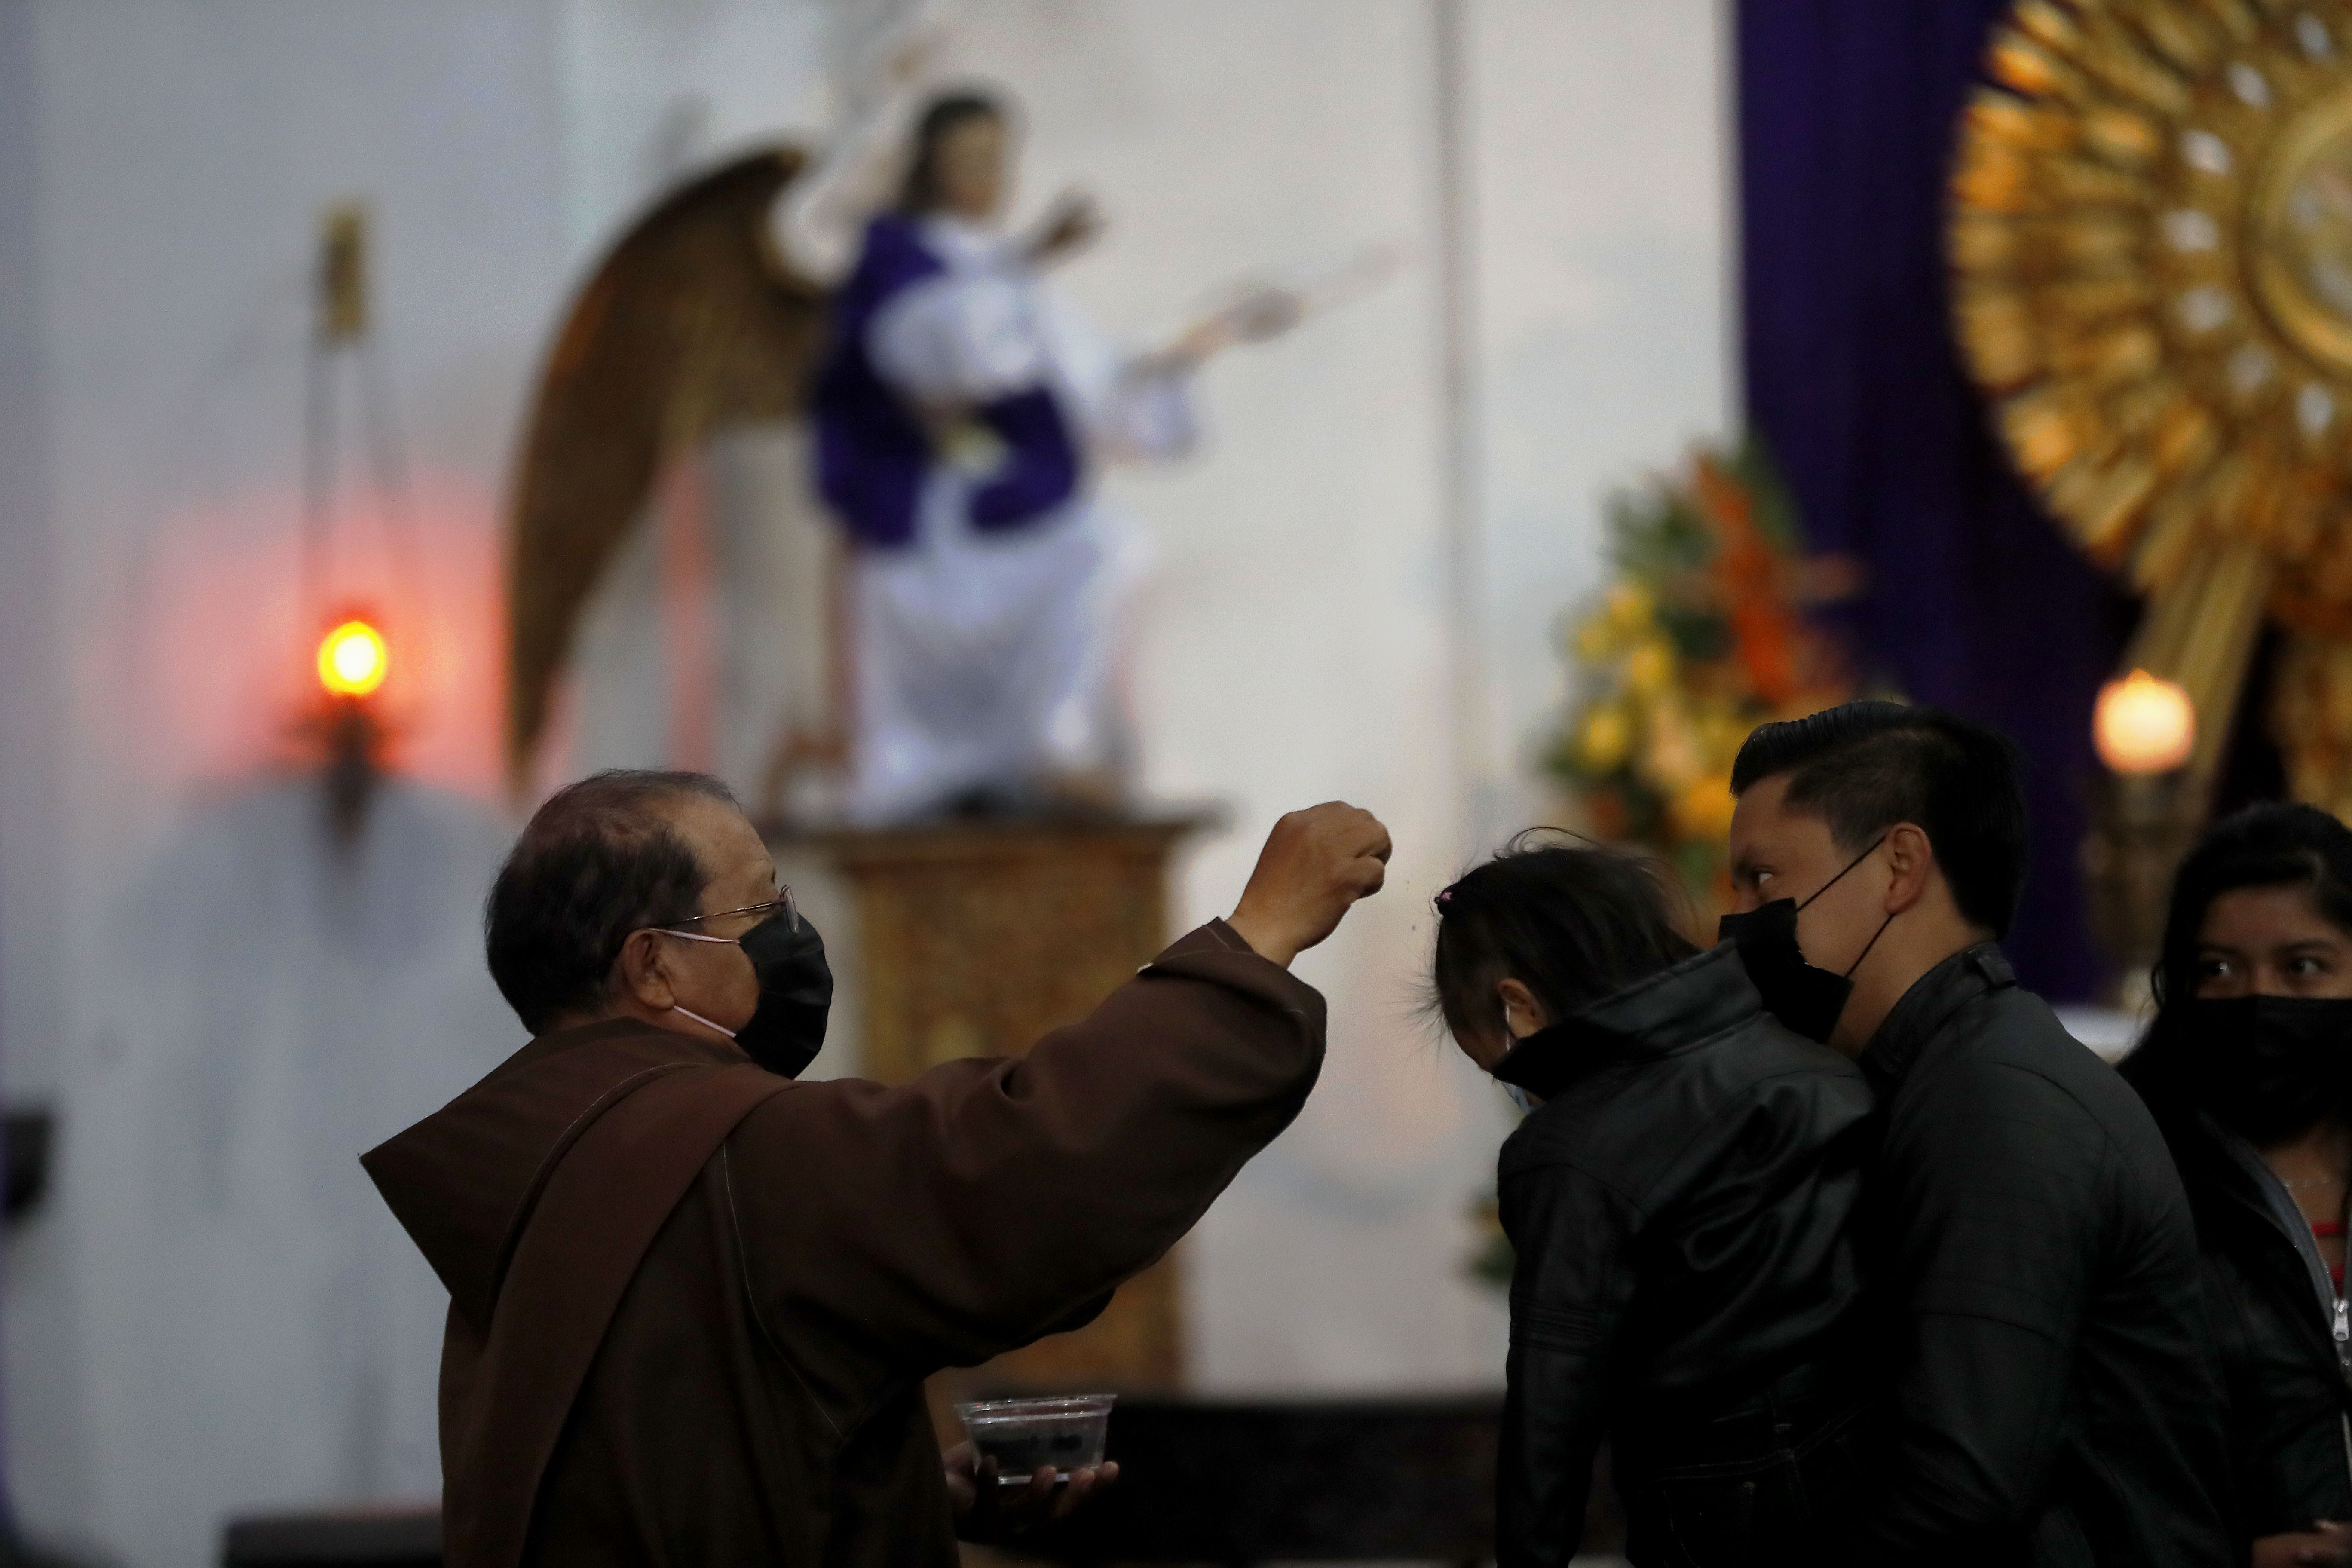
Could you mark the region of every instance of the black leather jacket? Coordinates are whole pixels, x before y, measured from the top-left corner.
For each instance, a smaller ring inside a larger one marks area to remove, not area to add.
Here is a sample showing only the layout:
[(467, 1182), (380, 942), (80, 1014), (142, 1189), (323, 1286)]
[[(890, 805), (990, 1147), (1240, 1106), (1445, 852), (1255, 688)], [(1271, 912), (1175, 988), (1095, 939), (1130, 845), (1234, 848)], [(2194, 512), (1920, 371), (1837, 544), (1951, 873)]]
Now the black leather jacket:
[(2197, 1219), (2209, 1326), (2225, 1391), (2234, 1522), (2242, 1540), (2310, 1529), (2316, 1519), (2352, 1520), (2352, 1385), (2346, 1373), (2347, 1344), (2336, 1338), (2342, 1310), (2312, 1237), (2291, 1196), (2248, 1143), (2190, 1107), (2167, 1103), (2159, 1094), (2154, 1100)]
[(1989, 942), (1953, 955), (1913, 984), (1873, 1038), (1861, 1061), (1880, 1093), (1885, 1130), (1864, 1209), (1862, 1232), (1892, 1381), (1884, 1475), (1857, 1521), (1853, 1563), (2219, 1565), (2236, 1562), (2215, 1502), (2225, 1462), (2216, 1387), (2202, 1344), (2197, 1239), (2186, 1196), (2154, 1120), (2127, 1084), (2069, 1036), (2040, 999), (2020, 989), (1999, 948)]
[[(1853, 1348), (1859, 1287), (1849, 1228), (1870, 1133), (1871, 1094), (1847, 1058), (1790, 1033), (1764, 1012), (1733, 945), (1726, 943), (1686, 960), (1521, 1043), (1497, 1072), (1548, 1097), (1502, 1148), (1500, 1213), (1517, 1255), (1498, 1496), (1498, 1561), (1505, 1566), (1566, 1563), (1580, 1544), (1595, 1450), (1605, 1431), (1616, 1435), (1620, 1489), (1677, 1460), (1676, 1442), (1702, 1435), (1711, 1418), (1752, 1404), (1760, 1391)], [(1635, 1563), (1681, 1559), (1643, 1540), (1643, 1512), (1633, 1509)]]

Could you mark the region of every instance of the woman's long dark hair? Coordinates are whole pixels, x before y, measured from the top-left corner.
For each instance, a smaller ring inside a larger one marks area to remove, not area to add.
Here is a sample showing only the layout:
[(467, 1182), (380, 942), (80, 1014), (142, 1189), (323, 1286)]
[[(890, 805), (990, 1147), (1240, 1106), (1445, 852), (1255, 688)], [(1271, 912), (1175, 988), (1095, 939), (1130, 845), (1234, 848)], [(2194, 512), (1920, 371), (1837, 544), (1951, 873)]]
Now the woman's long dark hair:
[(940, 205), (943, 198), (939, 172), (939, 147), (949, 132), (963, 123), (977, 120), (1004, 121), (1006, 112), (1000, 100), (978, 90), (962, 90), (940, 96), (928, 105), (919, 121), (913, 139), (912, 154), (897, 200), (899, 211), (911, 216), (931, 213)]
[(2200, 934), (2211, 904), (2224, 893), (2246, 888), (2303, 887), (2323, 917), (2352, 936), (2352, 829), (2318, 807), (2298, 803), (2272, 803), (2247, 807), (2213, 826), (2185, 858), (2176, 877), (2158, 958), (2150, 973), (2158, 1011), (2145, 1040), (2122, 1065), (2123, 1075), (2153, 1102), (2177, 1103), (2194, 1088), (2185, 1080), (2181, 1061), (2189, 1004), (2197, 994)]
[(1662, 866), (1644, 858), (1581, 842), (1562, 843), (1551, 830), (1531, 829), (1440, 894), (1432, 984), (1437, 1010), (1455, 1036), (1491, 1034), (1503, 1026), (1495, 986), (1507, 976), (1526, 984), (1553, 1023), (1699, 951), (1677, 925), (1679, 898)]

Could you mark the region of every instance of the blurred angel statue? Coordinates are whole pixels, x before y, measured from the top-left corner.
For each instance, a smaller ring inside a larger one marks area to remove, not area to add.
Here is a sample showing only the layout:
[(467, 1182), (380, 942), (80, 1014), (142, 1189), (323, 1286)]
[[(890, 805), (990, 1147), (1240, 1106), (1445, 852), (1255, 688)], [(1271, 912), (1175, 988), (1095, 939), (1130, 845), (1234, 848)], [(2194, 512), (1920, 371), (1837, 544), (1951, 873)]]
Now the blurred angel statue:
[(787, 144), (757, 147), (670, 186), (612, 243), (564, 312), (531, 405), (509, 511), (508, 762), (519, 793), (548, 771), (656, 761), (719, 769), (782, 819), (889, 824), (959, 810), (1115, 810), (1126, 802), (1131, 747), (1116, 678), (1121, 600), (1141, 553), (1137, 531), (1096, 499), (1093, 479), (1107, 461), (1181, 457), (1199, 440), (1191, 395), (1197, 368), (1228, 344), (1262, 340), (1383, 281), (1402, 258), (1385, 247), (1284, 283), (1231, 287), (1223, 306), (1154, 351), (1125, 351), (1092, 329), (1048, 286), (1047, 273), (1101, 231), (1093, 204), (1066, 195), (1028, 232), (1005, 232), (1018, 117), (1001, 97), (957, 90), (917, 105), (917, 84), (942, 31), (929, 0), (845, 1), (834, 79), (848, 88), (848, 113), (816, 161)]
[[(853, 544), (849, 601), (854, 725), (848, 815), (872, 824), (956, 810), (1116, 809), (1125, 795), (1127, 727), (1115, 680), (1118, 606), (1140, 550), (1130, 528), (1091, 493), (1090, 472), (1102, 460), (1178, 458), (1199, 440), (1190, 394), (1193, 372), (1224, 345), (1275, 337), (1299, 319), (1303, 298), (1291, 289), (1257, 287), (1152, 353), (1125, 353), (1093, 329), (1046, 284), (1045, 274), (1099, 234), (1103, 221), (1090, 199), (1065, 195), (1030, 232), (1003, 231), (1014, 166), (1014, 115), (996, 95), (958, 90), (930, 100), (898, 160), (896, 195), (856, 229), (855, 258), (832, 293), (830, 332), (810, 399), (817, 488)], [(885, 109), (837, 143), (835, 155), (780, 208), (780, 240), (799, 271), (820, 278), (844, 270), (843, 211), (875, 186), (874, 125), (893, 118)]]

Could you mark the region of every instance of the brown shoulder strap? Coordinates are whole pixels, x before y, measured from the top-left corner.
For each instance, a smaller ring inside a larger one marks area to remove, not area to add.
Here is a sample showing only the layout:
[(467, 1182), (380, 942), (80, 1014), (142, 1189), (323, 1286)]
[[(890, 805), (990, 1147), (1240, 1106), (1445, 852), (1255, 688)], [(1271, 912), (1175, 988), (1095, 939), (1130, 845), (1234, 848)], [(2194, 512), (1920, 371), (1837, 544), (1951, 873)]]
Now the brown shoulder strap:
[(557, 1163), (517, 1243), (484, 1339), (452, 1310), (443, 1364), (444, 1560), (448, 1568), (517, 1568), (525, 1546), (533, 1502), (564, 1424), (618, 1304), (656, 1234), (709, 1160), (744, 1116), (789, 1082), (750, 1064), (723, 1067), (681, 1064), (659, 1073), (602, 1112)]

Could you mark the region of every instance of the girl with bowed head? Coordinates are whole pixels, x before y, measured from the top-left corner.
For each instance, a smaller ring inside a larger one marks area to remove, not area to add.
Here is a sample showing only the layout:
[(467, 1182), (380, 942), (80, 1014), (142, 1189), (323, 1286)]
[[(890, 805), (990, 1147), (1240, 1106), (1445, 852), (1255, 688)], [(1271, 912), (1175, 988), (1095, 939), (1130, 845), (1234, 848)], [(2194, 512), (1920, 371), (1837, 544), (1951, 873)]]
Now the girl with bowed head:
[(1765, 1011), (1736, 942), (1700, 951), (1680, 930), (1678, 902), (1654, 863), (1605, 848), (1526, 837), (1439, 894), (1433, 984), (1437, 1009), (1462, 1050), (1531, 1110), (1500, 1153), (1499, 1210), (1516, 1256), (1498, 1500), (1497, 1559), (1506, 1563), (1566, 1563), (1580, 1545), (1597, 1446), (1609, 1437), (1634, 1564), (1808, 1566), (1832, 1559), (1863, 1446), (1855, 1312), (1859, 1290), (1848, 1223), (1857, 1195), (1873, 1099), (1859, 1069), (1844, 1057), (1788, 1030)]
[(2122, 1067), (2164, 1127), (2197, 1221), (2212, 1348), (2226, 1405), (2236, 1517), (2256, 1568), (2294, 1563), (2352, 1563), (2352, 1335), (2344, 1292), (2347, 1184), (2352, 1178), (2352, 829), (2310, 805), (2255, 805), (2216, 825), (2185, 859), (2178, 874), (2153, 982), (2158, 1009), (2147, 1038)]

